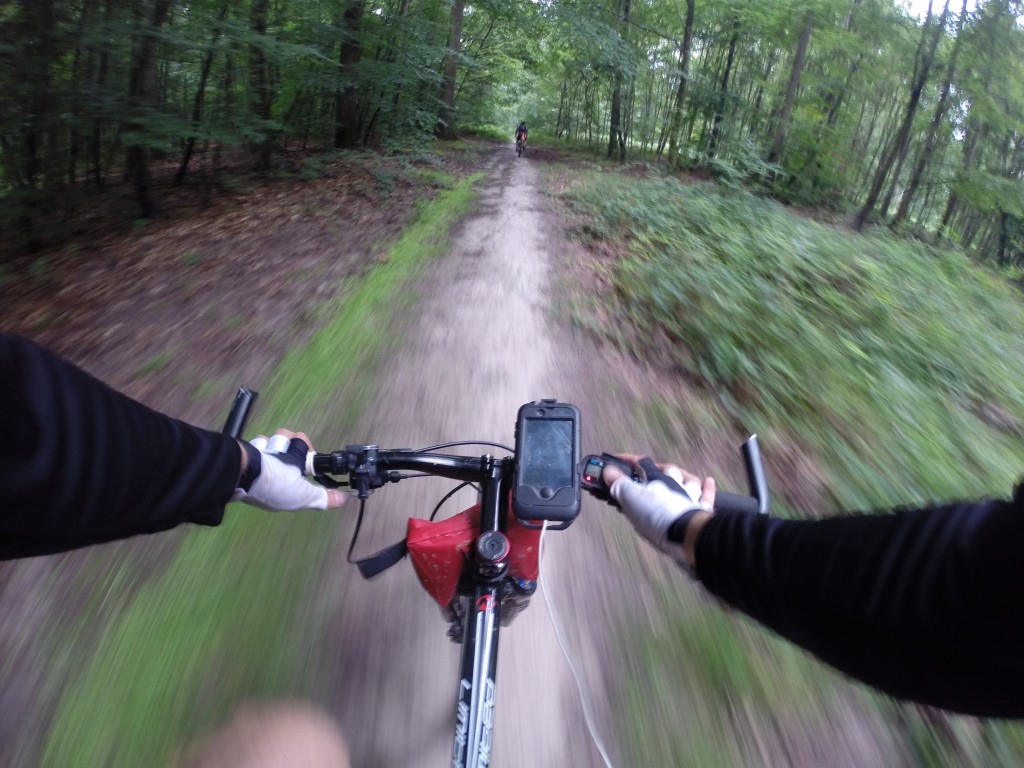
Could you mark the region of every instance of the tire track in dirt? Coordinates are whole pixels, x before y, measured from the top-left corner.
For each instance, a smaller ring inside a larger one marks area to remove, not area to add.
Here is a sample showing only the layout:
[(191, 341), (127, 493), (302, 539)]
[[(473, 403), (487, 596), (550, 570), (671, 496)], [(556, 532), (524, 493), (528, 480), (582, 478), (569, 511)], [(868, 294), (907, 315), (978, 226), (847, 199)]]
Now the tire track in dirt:
[[(405, 341), (378, 376), (377, 405), (371, 406), (352, 442), (365, 440), (389, 447), (420, 446), (453, 439), (478, 438), (511, 444), (518, 405), (540, 397), (555, 397), (579, 403), (580, 393), (570, 385), (580, 380), (569, 340), (548, 317), (556, 229), (545, 210), (545, 199), (537, 189), (537, 170), (503, 146), (489, 162), (491, 174), (481, 187), (479, 210), (460, 225), (452, 250), (421, 285), (422, 296)], [(354, 766), (434, 767), (449, 764), (460, 648), (448, 642), (438, 608), (421, 589), (406, 561), (368, 584), (339, 556), (334, 582), (339, 606), (328, 644), (338, 663), (334, 707), (348, 739)], [(540, 591), (529, 608), (501, 633), (498, 671), (494, 766), (585, 766), (602, 764), (588, 735), (572, 675), (559, 649)], [(586, 607), (578, 587), (576, 573), (592, 575), (594, 556), (604, 559), (597, 526), (581, 521), (567, 532), (548, 534), (543, 575), (565, 625), (572, 625)], [(419, 479), (388, 488), (370, 499), (358, 553), (370, 553), (402, 537), (409, 515), (426, 516), (451, 483)], [(595, 646), (568, 632), (574, 661), (587, 670), (588, 685), (601, 680), (601, 666)], [(463, 492), (446, 511), (453, 512), (474, 502), (472, 492)], [(610, 739), (608, 716), (597, 708), (603, 736)], [(338, 551), (343, 553), (355, 519), (345, 525)], [(591, 692), (589, 698), (596, 704), (604, 695)]]

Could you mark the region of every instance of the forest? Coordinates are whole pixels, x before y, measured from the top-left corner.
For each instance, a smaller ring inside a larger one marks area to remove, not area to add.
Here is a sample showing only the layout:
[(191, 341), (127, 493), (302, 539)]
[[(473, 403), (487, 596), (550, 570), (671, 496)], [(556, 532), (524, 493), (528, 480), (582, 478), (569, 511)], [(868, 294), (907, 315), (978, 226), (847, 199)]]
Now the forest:
[[(323, 447), (367, 439), (438, 439), (501, 436), (519, 404), (561, 385), (586, 410), (593, 449), (636, 447), (716, 474), (725, 490), (743, 489), (735, 446), (754, 430), (763, 438), (776, 514), (798, 518), (1010, 493), (1024, 463), (1024, 190), (1024, 0), (607, 0), (0, 0), (0, 326), (52, 348), (132, 397), (195, 424), (218, 427), (239, 383), (262, 391), (251, 433), (301, 426)], [(356, 518), (354, 514), (251, 515), (230, 507), (223, 527), (168, 533), (0, 567), (0, 765), (179, 765), (185, 750), (245, 702), (285, 696), (319, 703), (347, 729), (356, 766), (440, 764), (457, 654), (406, 568), (387, 583), (362, 584), (342, 555)], [(1019, 723), (960, 717), (872, 693), (706, 599), (603, 506), (560, 554), (587, 560), (585, 589), (553, 572), (554, 601), (573, 608), (586, 686), (622, 765), (1024, 765), (1024, 730)], [(583, 765), (577, 758), (537, 758), (549, 726), (563, 750), (587, 743), (575, 689), (532, 662), (560, 653), (529, 625), (518, 624), (501, 653), (525, 649), (537, 679), (501, 672), (501, 689), (516, 691), (498, 716), (508, 764)], [(376, 496), (366, 553), (394, 542), (413, 510)], [(477, 364), (497, 335), (524, 335), (536, 310), (537, 354), (496, 356), (491, 367)], [(513, 130), (522, 119), (532, 128), (525, 157), (512, 152)], [(526, 256), (559, 276), (543, 297)], [(480, 296), (517, 298), (508, 310)], [(453, 391), (473, 404), (456, 415)]]
[(536, 133), (586, 147), (603, 157), (656, 162), (667, 170), (707, 174), (729, 184), (755, 187), (789, 204), (840, 213), (855, 227), (885, 225), (918, 237), (948, 239), (984, 261), (1012, 269), (1024, 266), (1024, 35), (1020, 0), (932, 0), (919, 18), (892, 0), (784, 0), (772, 3), (683, 0), (547, 0), (543, 2), (439, 0), (9, 0), (0, 6), (0, 188), (9, 253), (38, 250), (56, 236), (53, 221), (67, 220), (108, 184), (127, 182), (140, 220), (159, 215), (161, 184), (220, 185), (232, 171), (270, 171), (289, 153), (361, 149), (405, 153), (423, 143), (490, 126), (508, 134), (522, 118)]

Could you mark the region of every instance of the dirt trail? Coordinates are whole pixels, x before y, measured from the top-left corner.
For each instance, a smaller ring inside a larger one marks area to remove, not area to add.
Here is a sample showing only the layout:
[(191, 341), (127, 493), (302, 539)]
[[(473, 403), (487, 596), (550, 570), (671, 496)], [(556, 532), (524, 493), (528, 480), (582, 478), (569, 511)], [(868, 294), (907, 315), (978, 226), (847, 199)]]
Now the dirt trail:
[[(544, 396), (579, 402), (579, 393), (568, 384), (581, 380), (572, 348), (549, 317), (552, 245), (558, 241), (531, 163), (502, 148), (489, 163), (492, 173), (484, 183), (478, 212), (461, 225), (453, 249), (422, 287), (422, 297), (406, 343), (380, 376), (380, 406), (356, 436), (394, 447), (427, 445), (449, 439), (478, 438), (512, 443), (515, 412), (521, 403)], [(350, 565), (338, 563), (339, 613), (331, 646), (339, 661), (337, 709), (357, 766), (439, 766), (450, 760), (459, 649), (448, 641), (438, 608), (421, 590), (407, 562), (368, 583), (359, 579)], [(598, 766), (601, 760), (588, 737), (571, 673), (557, 645), (541, 593), (502, 635), (499, 659), (495, 766)], [(446, 485), (420, 480), (389, 488), (372, 499), (358, 549), (367, 554), (400, 538), (408, 515), (427, 515)], [(600, 559), (598, 527), (582, 524), (547, 537), (544, 576), (564, 624), (575, 622), (578, 600), (571, 595), (567, 570)], [(595, 681), (600, 667), (594, 650), (574, 641), (569, 650)], [(607, 739), (608, 718), (600, 716)], [(604, 695), (590, 693), (595, 705)]]
[[(625, 447), (680, 459), (686, 466), (714, 468), (724, 488), (737, 489), (739, 435), (698, 418), (701, 396), (678, 378), (608, 348), (599, 349), (553, 317), (558, 281), (595, 273), (592, 254), (566, 253), (556, 208), (539, 190), (539, 152), (517, 160), (511, 146), (502, 146), (489, 158), (478, 211), (462, 223), (452, 248), (419, 283), (415, 310), (399, 321), (403, 340), (378, 376), (377, 401), (345, 440), (399, 447), (473, 438), (511, 443), (517, 407), (532, 398), (555, 397), (579, 404), (584, 414), (584, 451)], [(260, 263), (259, 286), (276, 286), (275, 310), (259, 333), (246, 339), (230, 320), (249, 299), (226, 279), (200, 279), (207, 261), (182, 271), (167, 254), (206, 253), (206, 241), (184, 246), (185, 230), (207, 230), (185, 219), (133, 240), (120, 256), (140, 281), (124, 305), (101, 301), (93, 286), (107, 279), (92, 259), (37, 286), (14, 328), (79, 359), (116, 386), (197, 423), (210, 423), (222, 401), (205, 400), (174, 376), (177, 369), (224, 377), (225, 388), (242, 379), (258, 386), (283, 343), (312, 328), (312, 319), (287, 315), (311, 278), (296, 276), (294, 253), (282, 251)], [(460, 648), (448, 642), (438, 608), (420, 588), (407, 561), (367, 584), (343, 558), (356, 517), (354, 504), (339, 536), (337, 561), (316, 591), (316, 610), (335, 611), (323, 639), (323, 656), (309, 660), (320, 676), (319, 690), (343, 726), (357, 768), (429, 768), (449, 764)], [(625, 677), (636, 660), (621, 649), (622, 638), (655, 632), (665, 624), (651, 593), (676, 583), (681, 601), (699, 594), (604, 505), (585, 499), (583, 514), (570, 530), (547, 536), (543, 575), (601, 735), (619, 768), (637, 764), (628, 745), (616, 748), (613, 718), (616, 674)], [(174, 551), (177, 533), (106, 546), (100, 551), (7, 565), (0, 577), (0, 680), (0, 764), (35, 764), (59, 690), (43, 690), (77, 662), (62, 649), (31, 641), (46, 627), (77, 622), (95, 587), (80, 563), (119, 564), (143, 551), (152, 572)], [(542, 593), (501, 637), (494, 759), (495, 767), (602, 766), (602, 761), (591, 741), (571, 673), (558, 647)], [(825, 722), (740, 721), (730, 735), (757, 759), (733, 763), (854, 766), (906, 764), (878, 718), (857, 714)], [(330, 261), (345, 275), (361, 257), (358, 248), (383, 240), (403, 202), (381, 208), (379, 220), (368, 215), (381, 206), (352, 196), (363, 187), (346, 172), (322, 186), (270, 190), (229, 213), (218, 245), (248, 265), (264, 233), (242, 225), (279, 212), (280, 200), (307, 190), (302, 206), (323, 204), (331, 221), (356, 211), (370, 224), (344, 234), (346, 259)], [(425, 516), (451, 483), (419, 479), (389, 488), (372, 498), (357, 554), (369, 554), (402, 538), (409, 515)], [(670, 403), (678, 416), (654, 424), (630, 404), (654, 397)], [(40, 317), (50, 317), (49, 294), (66, 298), (71, 315), (29, 334)], [(153, 306), (152, 296), (180, 296), (182, 289), (199, 306), (216, 307), (217, 313), (178, 312), (176, 300)], [(684, 701), (649, 733), (679, 728), (678, 711), (696, 712), (701, 703)], [(319, 440), (331, 442), (332, 424), (303, 424)], [(303, 258), (318, 259), (323, 243), (318, 235), (309, 239)], [(217, 276), (233, 267), (211, 256), (207, 265)], [(270, 217), (281, 238), (301, 235)], [(223, 360), (242, 360), (249, 368), (225, 371)], [(251, 235), (239, 248), (230, 234), (241, 229)], [(161, 363), (149, 375), (137, 366), (147, 360)], [(473, 503), (466, 492), (447, 511)], [(202, 339), (203, 358), (194, 360), (195, 339)], [(77, 291), (90, 298), (81, 308), (72, 300)], [(308, 223), (292, 216), (302, 231)]]

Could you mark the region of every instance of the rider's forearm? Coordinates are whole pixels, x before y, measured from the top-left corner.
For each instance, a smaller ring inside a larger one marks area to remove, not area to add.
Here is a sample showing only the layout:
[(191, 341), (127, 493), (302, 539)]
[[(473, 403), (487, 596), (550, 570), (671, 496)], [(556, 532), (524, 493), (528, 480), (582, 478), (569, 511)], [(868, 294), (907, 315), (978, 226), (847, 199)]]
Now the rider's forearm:
[(1019, 552), (1024, 540), (1024, 507), (1019, 500), (955, 505), (883, 515), (852, 516), (816, 521), (786, 521), (745, 515), (717, 514), (704, 523), (695, 544), (697, 576), (711, 592), (850, 675), (897, 696), (971, 714), (1012, 717), (1024, 716), (1024, 666), (1020, 663), (1024, 632), (1024, 559)]
[(164, 530), (185, 522), (215, 525), (221, 521), (224, 507), (238, 480), (242, 457), (237, 441), (223, 435), (197, 428), (159, 413), (119, 393), (47, 351), (16, 336), (0, 335), (0, 421), (6, 438), (0, 442), (0, 559), (49, 553), (138, 534)]

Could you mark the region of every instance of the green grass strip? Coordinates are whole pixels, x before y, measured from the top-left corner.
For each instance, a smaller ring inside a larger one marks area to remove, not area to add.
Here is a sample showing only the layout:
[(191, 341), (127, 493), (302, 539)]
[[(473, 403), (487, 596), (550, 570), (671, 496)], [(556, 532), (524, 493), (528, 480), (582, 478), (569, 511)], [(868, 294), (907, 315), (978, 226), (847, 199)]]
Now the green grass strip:
[[(218, 723), (244, 698), (287, 695), (317, 698), (318, 642), (329, 608), (313, 590), (328, 559), (341, 556), (332, 550), (341, 516), (336, 512), (266, 513), (241, 505), (232, 507), (220, 529), (191, 531), (163, 575), (148, 581), (102, 632), (93, 657), (85, 660), (76, 679), (68, 683), (47, 740), (44, 766), (163, 766), (172, 763), (183, 746)], [(336, 304), (333, 320), (306, 345), (290, 354), (265, 388), (251, 433), (285, 424), (309, 425), (339, 385), (368, 389), (374, 360), (388, 348), (386, 328), (394, 314), (412, 300), (414, 281), (432, 257), (443, 251), (452, 222), (469, 210), (477, 197), (472, 186), (483, 174), (474, 175), (440, 192), (374, 268), (355, 282)], [(345, 405), (325, 406), (318, 417), (337, 431), (351, 423), (351, 399)], [(68, 640), (69, 654), (75, 649), (73, 635)]]

